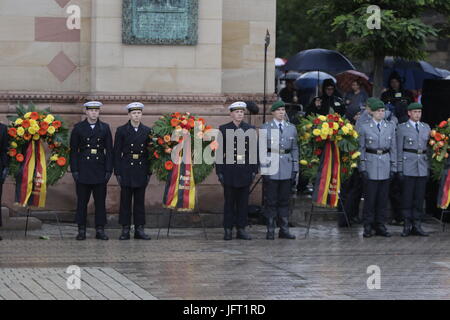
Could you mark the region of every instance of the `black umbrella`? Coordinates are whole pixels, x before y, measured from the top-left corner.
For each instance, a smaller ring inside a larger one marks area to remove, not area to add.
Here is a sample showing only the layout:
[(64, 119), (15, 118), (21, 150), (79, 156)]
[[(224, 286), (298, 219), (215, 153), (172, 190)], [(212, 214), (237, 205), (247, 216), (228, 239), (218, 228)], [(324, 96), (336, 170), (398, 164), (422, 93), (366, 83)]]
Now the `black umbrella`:
[(349, 70), (355, 70), (355, 68), (349, 60), (342, 54), (336, 51), (318, 48), (316, 49), (311, 49), (302, 51), (288, 59), (288, 62), (283, 67), (284, 70), (289, 70), (302, 72), (309, 71), (322, 71), (331, 74), (337, 74)]
[(337, 74), (349, 70), (355, 70), (355, 68), (349, 60), (343, 55), (337, 51), (317, 48), (318, 49), (311, 49), (302, 51), (288, 59), (288, 61), (282, 68), (287, 71), (288, 70), (303, 72), (310, 71), (317, 71), (317, 87), (316, 94), (318, 94), (318, 89), (320, 80), (319, 77), (319, 70), (331, 74)]
[(384, 68), (395, 69), (410, 69), (420, 71), (426, 74), (433, 75), (431, 76), (441, 77), (441, 73), (434, 67), (429, 63), (425, 61), (419, 60), (421, 61), (410, 61), (400, 58), (386, 57), (384, 63)]

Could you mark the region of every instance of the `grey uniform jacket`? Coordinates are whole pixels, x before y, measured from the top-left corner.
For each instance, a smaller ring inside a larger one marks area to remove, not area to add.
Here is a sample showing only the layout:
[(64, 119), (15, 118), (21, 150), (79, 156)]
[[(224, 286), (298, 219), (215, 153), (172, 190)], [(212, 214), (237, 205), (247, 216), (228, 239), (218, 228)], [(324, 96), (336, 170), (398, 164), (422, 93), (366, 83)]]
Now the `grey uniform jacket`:
[[(420, 122), (418, 123), (419, 131), (418, 133), (416, 129), (409, 121), (398, 125), (397, 133), (397, 171), (402, 172), (404, 176), (423, 177), (428, 176), (429, 172), (429, 166), (427, 150), (430, 132), (431, 130), (428, 124)], [(419, 153), (408, 152), (404, 149), (418, 150)]]
[[(372, 119), (364, 122), (358, 127), (359, 133), (360, 153), (361, 151), (359, 171), (362, 172), (367, 171), (370, 180), (386, 180), (390, 178), (390, 172), (397, 172), (396, 162), (397, 152), (396, 144), (395, 127), (393, 123), (383, 120), (381, 122), (381, 131), (379, 131), (374, 121)], [(367, 149), (384, 151), (388, 151), (387, 153), (379, 154), (375, 154), (367, 152)]]
[[(292, 172), (299, 172), (299, 160), (298, 137), (296, 128), (292, 123), (284, 121), (283, 133), (279, 135), (280, 140), (280, 144), (279, 148), (285, 150), (290, 150), (290, 152), (285, 154), (276, 152), (267, 154), (270, 158), (273, 154), (278, 155), (279, 162), (279, 166), (277, 173), (269, 176), (271, 180), (287, 180), (292, 178)], [(271, 134), (271, 129), (280, 130), (274, 120), (264, 123), (259, 130), (267, 129), (267, 147), (271, 149), (271, 143), (272, 139)], [(271, 164), (269, 163), (263, 164), (261, 160), (261, 168), (266, 167)], [(261, 169), (261, 173), (263, 174), (263, 169)]]

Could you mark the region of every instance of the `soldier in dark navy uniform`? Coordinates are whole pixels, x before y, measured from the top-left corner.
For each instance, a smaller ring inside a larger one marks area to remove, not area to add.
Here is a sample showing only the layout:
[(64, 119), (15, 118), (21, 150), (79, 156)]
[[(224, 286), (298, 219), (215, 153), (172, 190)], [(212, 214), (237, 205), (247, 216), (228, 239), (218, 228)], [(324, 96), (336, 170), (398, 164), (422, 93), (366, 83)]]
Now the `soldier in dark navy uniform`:
[(145, 191), (150, 179), (148, 146), (150, 142), (150, 138), (151, 128), (146, 126), (141, 123), (142, 113), (144, 107), (143, 103), (135, 102), (127, 106), (130, 121), (117, 129), (114, 142), (114, 171), (118, 182), (121, 188), (120, 203), (119, 222), (123, 228), (120, 240), (130, 240), (130, 228), (132, 216), (135, 228), (134, 239), (150, 240), (151, 238), (144, 232), (145, 218)]
[[(9, 158), (8, 154), (9, 142), (9, 138), (7, 132), (7, 126), (3, 124), (0, 123), (0, 203), (1, 204), (3, 184), (5, 181), (8, 174), (9, 166)], [(2, 222), (1, 211), (0, 214), (0, 226), (2, 226)], [(0, 209), (1, 209), (1, 205), (0, 205)], [(0, 240), (2, 240), (1, 236)]]
[(93, 194), (95, 205), (95, 217), (96, 239), (105, 240), (109, 240), (104, 230), (107, 221), (106, 216), (106, 208), (105, 204), (107, 188), (107, 184), (112, 174), (113, 168), (113, 150), (111, 130), (108, 124), (100, 121), (99, 117), (101, 102), (92, 101), (85, 104), (87, 118), (75, 125), (70, 138), (70, 164), (73, 177), (76, 183), (77, 197), (77, 203), (76, 222), (78, 225), (78, 231), (77, 240), (86, 240), (86, 232), (87, 207), (91, 194)]
[[(216, 164), (216, 173), (224, 189), (224, 229), (225, 231), (224, 240), (232, 240), (232, 227), (237, 226), (237, 239), (251, 240), (251, 236), (247, 233), (245, 229), (248, 223), (248, 211), (249, 189), (258, 171), (257, 140), (255, 127), (250, 125), (243, 121), (244, 113), (246, 106), (246, 102), (236, 102), (229, 106), (230, 114), (232, 121), (219, 127), (223, 140), (219, 148), (218, 157), (223, 156), (223, 159), (219, 159)], [(230, 143), (227, 145), (227, 136)]]

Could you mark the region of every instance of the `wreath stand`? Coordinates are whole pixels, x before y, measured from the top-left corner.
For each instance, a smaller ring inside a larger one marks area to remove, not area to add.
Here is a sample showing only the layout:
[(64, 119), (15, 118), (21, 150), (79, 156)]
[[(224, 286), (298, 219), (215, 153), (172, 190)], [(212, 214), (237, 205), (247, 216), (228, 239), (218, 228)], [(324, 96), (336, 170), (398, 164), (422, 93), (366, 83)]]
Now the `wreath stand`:
[[(27, 238), (27, 234), (28, 228), (29, 217), (32, 216), (32, 211), (30, 207), (31, 206), (27, 206), (26, 224), (25, 225), (25, 238)], [(59, 217), (56, 211), (54, 212), (61, 239), (63, 239), (63, 236), (59, 219)]]
[[(201, 222), (205, 238), (207, 241), (207, 234), (206, 229), (203, 218), (201, 216), (199, 211), (197, 210), (195, 210), (190, 214), (198, 216), (200, 221)], [(172, 218), (173, 215), (175, 210), (173, 209), (169, 209), (169, 219), (167, 231), (167, 236), (169, 239), (170, 230), (171, 226)], [(157, 241), (159, 238), (161, 229), (160, 220), (160, 216), (163, 214), (159, 212), (157, 222), (158, 230)], [(197, 200), (197, 192), (196, 195), (196, 203), (198, 203)]]

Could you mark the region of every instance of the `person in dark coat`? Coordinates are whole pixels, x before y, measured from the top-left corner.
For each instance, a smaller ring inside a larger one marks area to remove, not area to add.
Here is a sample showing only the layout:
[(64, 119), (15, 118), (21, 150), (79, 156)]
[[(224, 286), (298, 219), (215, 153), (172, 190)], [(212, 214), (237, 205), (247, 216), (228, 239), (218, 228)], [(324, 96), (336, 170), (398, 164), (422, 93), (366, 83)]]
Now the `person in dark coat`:
[(243, 121), (246, 106), (245, 102), (238, 101), (229, 106), (230, 114), (232, 121), (219, 127), (222, 137), (222, 141), (219, 145), (219, 149), (216, 155), (216, 173), (220, 182), (224, 189), (224, 220), (223, 224), (225, 233), (224, 240), (232, 240), (232, 227), (237, 226), (237, 239), (251, 240), (251, 236), (247, 233), (245, 229), (247, 225), (248, 213), (249, 189), (258, 171), (257, 137), (255, 127), (250, 125)]
[(96, 239), (105, 240), (109, 240), (104, 230), (106, 223), (106, 208), (105, 204), (107, 189), (107, 184), (112, 174), (113, 168), (113, 148), (111, 131), (109, 125), (99, 120), (101, 102), (92, 101), (85, 104), (87, 118), (75, 125), (70, 138), (70, 164), (72, 175), (76, 183), (77, 197), (77, 203), (76, 222), (78, 225), (78, 231), (77, 240), (86, 240), (87, 207), (91, 194), (93, 194), (95, 206), (95, 217)]
[(130, 229), (132, 215), (135, 228), (134, 239), (150, 240), (151, 238), (144, 232), (145, 218), (145, 191), (150, 179), (148, 146), (150, 142), (150, 138), (151, 128), (146, 126), (141, 123), (142, 113), (144, 107), (143, 103), (135, 102), (128, 105), (127, 108), (130, 119), (125, 125), (117, 128), (114, 141), (114, 172), (121, 189), (120, 202), (119, 223), (123, 228), (120, 240), (130, 240)]
[(322, 107), (330, 113), (330, 110), (335, 110), (333, 111), (344, 117), (346, 110), (344, 101), (338, 92), (335, 84), (332, 79), (324, 79), (322, 86), (322, 94), (321, 98), (322, 102)]
[(398, 119), (398, 123), (403, 123), (409, 120), (407, 107), (410, 103), (414, 102), (414, 98), (412, 92), (403, 88), (401, 78), (398, 73), (394, 71), (390, 74), (389, 79), (389, 87), (387, 91), (383, 92), (381, 96), (381, 100), (386, 104), (388, 109), (393, 112), (397, 119)]
[[(9, 137), (7, 133), (7, 126), (3, 124), (0, 123), (0, 179), (0, 208), (1, 210), (1, 205), (2, 193), (3, 185), (5, 181), (9, 171), (9, 158), (8, 154), (9, 142)], [(2, 222), (1, 211), (0, 214), (0, 226), (2, 226)], [(0, 240), (2, 240), (1, 236)]]

